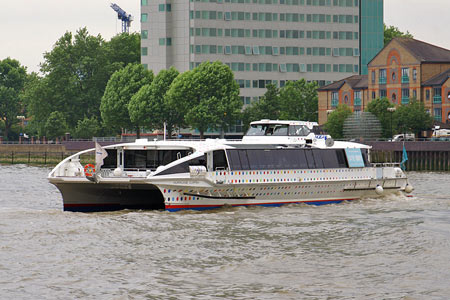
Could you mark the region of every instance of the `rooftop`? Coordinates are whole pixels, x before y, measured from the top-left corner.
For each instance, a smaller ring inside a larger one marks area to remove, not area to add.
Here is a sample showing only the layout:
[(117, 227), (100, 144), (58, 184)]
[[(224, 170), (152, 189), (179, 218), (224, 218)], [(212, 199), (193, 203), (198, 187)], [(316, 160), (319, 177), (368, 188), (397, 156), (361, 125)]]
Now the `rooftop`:
[(348, 77), (330, 84), (322, 87), (317, 90), (320, 91), (333, 90), (337, 90), (339, 89), (346, 83), (353, 89), (367, 89), (368, 87), (368, 75), (355, 75)]
[(422, 84), (422, 85), (426, 86), (437, 85), (442, 85), (449, 77), (450, 79), (450, 67), (449, 69), (429, 79)]
[(413, 55), (423, 62), (450, 62), (450, 50), (440, 47), (421, 41), (415, 39), (407, 38), (395, 38), (395, 40), (411, 51)]

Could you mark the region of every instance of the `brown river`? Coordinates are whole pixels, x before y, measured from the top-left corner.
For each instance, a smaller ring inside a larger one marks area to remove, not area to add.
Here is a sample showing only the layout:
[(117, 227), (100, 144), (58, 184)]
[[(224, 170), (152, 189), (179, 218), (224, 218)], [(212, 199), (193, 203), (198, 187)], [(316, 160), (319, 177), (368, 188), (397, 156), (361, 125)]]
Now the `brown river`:
[(15, 165), (0, 167), (0, 299), (266, 299), (450, 299), (450, 173), (407, 173), (415, 189), (412, 197), (396, 196), (323, 206), (293, 205), (276, 208), (229, 208), (205, 212), (126, 211), (107, 213), (74, 213), (62, 211), (62, 199), (57, 189), (46, 181), (49, 168)]

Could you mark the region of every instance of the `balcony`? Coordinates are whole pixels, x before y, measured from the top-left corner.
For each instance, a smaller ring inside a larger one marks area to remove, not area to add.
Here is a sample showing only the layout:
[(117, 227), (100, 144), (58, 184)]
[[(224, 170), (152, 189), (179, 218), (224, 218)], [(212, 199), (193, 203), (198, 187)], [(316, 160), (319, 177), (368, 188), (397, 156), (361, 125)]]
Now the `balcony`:
[(379, 84), (386, 84), (387, 82), (387, 78), (385, 77), (379, 77)]
[(409, 104), (409, 97), (402, 97), (401, 102), (401, 104)]
[(409, 83), (409, 76), (402, 76), (401, 81), (403, 83)]
[(441, 104), (442, 102), (442, 97), (439, 95), (437, 95), (433, 97), (433, 103), (436, 104)]
[(359, 98), (355, 98), (354, 101), (354, 106), (361, 106), (361, 99)]

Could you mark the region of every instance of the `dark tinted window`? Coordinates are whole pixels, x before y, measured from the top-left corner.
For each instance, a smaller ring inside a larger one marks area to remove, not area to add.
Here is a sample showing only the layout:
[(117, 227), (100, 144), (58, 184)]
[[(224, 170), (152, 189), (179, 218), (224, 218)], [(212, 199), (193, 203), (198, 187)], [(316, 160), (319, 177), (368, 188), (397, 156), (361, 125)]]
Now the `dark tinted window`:
[(322, 155), (322, 160), (325, 167), (326, 165), (326, 168), (338, 168), (340, 167), (337, 155), (337, 151), (335, 150), (323, 150)]
[[(263, 170), (286, 169), (304, 169), (337, 168), (346, 168), (347, 166), (344, 150), (342, 149), (278, 149), (264, 150), (260, 149), (236, 150), (227, 150), (231, 170)], [(243, 160), (245, 164), (241, 164)]]
[(241, 167), (244, 170), (249, 170), (250, 168), (248, 159), (247, 154), (247, 150), (238, 150), (239, 156)]
[(102, 167), (100, 168), (117, 168), (117, 150), (115, 149), (104, 149), (107, 151), (108, 155), (104, 160), (104, 163)]
[(213, 170), (222, 169), (227, 169), (228, 167), (227, 161), (226, 159), (225, 152), (222, 150), (216, 150), (218, 151), (213, 151)]
[(206, 160), (204, 154), (203, 156), (186, 161), (187, 162), (180, 163), (170, 168), (159, 173), (158, 175), (164, 175), (180, 173), (184, 173), (189, 172), (189, 166), (196, 166), (201, 165), (206, 167)]
[(315, 164), (313, 155), (311, 150), (306, 150), (305, 153), (307, 161), (308, 167), (308, 168), (313, 169), (315, 168)]
[(327, 155), (325, 153), (326, 149), (325, 151), (317, 149), (314, 149), (312, 150), (315, 163), (316, 168), (320, 169), (324, 168), (324, 164), (322, 159), (322, 155), (323, 156)]
[(368, 149), (361, 149), (362, 156), (363, 158), (364, 164), (366, 167), (370, 167), (371, 165), (368, 159)]
[(148, 169), (155, 170), (158, 166), (162, 165), (166, 165), (174, 161), (183, 157), (187, 156), (189, 152), (188, 150), (125, 150), (124, 155), (125, 160), (124, 163), (124, 167), (127, 169)]

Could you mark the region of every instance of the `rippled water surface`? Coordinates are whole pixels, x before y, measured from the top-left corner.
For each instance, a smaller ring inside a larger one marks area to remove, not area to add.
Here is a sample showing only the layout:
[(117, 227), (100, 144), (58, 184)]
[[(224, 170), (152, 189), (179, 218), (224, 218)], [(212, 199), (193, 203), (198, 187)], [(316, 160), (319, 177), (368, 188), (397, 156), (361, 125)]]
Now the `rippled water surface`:
[(49, 169), (20, 165), (0, 167), (0, 299), (408, 299), (450, 299), (450, 173), (408, 173), (415, 188), (414, 197), (395, 196), (382, 199), (368, 199), (356, 202), (324, 206), (291, 205), (279, 208), (235, 208), (204, 212), (125, 211), (110, 213), (77, 213), (63, 212), (60, 193), (45, 179)]

